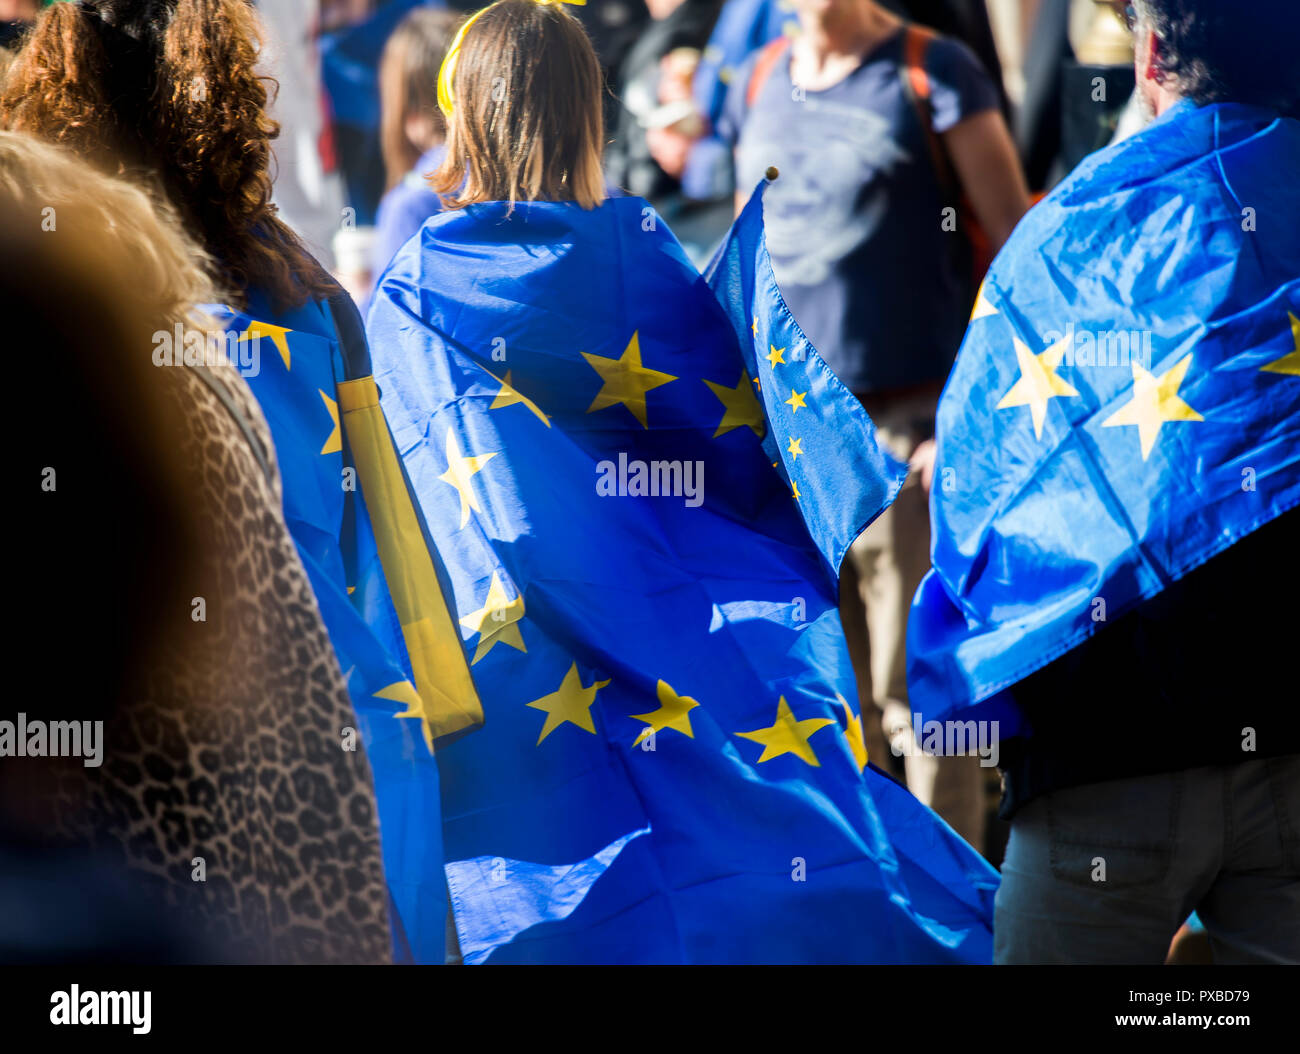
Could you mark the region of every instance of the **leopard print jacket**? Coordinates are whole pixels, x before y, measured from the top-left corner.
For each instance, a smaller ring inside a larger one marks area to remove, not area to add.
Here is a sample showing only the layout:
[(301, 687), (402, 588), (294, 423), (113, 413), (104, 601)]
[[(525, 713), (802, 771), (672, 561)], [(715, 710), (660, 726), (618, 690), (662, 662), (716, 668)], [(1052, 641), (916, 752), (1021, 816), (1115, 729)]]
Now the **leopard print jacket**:
[(186, 612), (171, 639), (159, 641), (139, 701), (118, 709), (106, 726), (103, 767), (68, 773), (60, 787), (62, 835), (110, 851), (232, 961), (265, 963), (386, 962), (392, 955), (372, 777), (345, 683), (309, 583), (282, 516), (280, 486), (269, 429), (247, 385), (225, 360), (205, 369), (176, 369), (175, 397), (181, 399), (191, 426), (177, 441), (185, 464), (193, 467), (195, 515), (204, 545), (195, 562), (194, 596), (204, 596), (205, 622)]

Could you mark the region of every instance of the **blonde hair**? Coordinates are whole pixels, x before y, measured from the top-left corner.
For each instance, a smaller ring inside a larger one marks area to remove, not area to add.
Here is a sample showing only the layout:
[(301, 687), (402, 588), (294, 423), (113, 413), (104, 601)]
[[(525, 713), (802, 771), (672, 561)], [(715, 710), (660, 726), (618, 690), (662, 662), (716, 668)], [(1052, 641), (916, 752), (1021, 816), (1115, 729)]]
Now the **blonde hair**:
[[(180, 327), (211, 334), (217, 326), (193, 307), (219, 298), (204, 270), (205, 256), (188, 240), (169, 208), (130, 184), (98, 172), (72, 151), (19, 133), (0, 131), (0, 295), (11, 312), (16, 304), (41, 342), (26, 350), (31, 375), (68, 418), (37, 414), (40, 445), (74, 481), (67, 497), (69, 510), (85, 509), (110, 493), (122, 500), (122, 508), (102, 507), (115, 561), (156, 576), (149, 585), (127, 591), (116, 611), (127, 638), (121, 655), (97, 645), (91, 651), (109, 658), (105, 696), (91, 705), (119, 702), (113, 691), (156, 669), (176, 601), (193, 594), (175, 589), (200, 574), (204, 525), (197, 517), (195, 465), (181, 456), (185, 438), (204, 434), (193, 425), (194, 387), (187, 370), (157, 368), (154, 357), (158, 333)], [(91, 596), (108, 586), (98, 564), (72, 553), (65, 579), (84, 573)], [(41, 512), (41, 544), (72, 534), (57, 511)], [(105, 485), (90, 476), (95, 465), (125, 474)], [(90, 445), (83, 458), (70, 452), (83, 442)]]
[(446, 159), (430, 182), (448, 209), (486, 201), (572, 201), (588, 209), (597, 207), (605, 198), (601, 153), (603, 135), (602, 74), (595, 52), (581, 24), (558, 4), (521, 0), (499, 0), (479, 13), (464, 32), (450, 77), (454, 104), (449, 115)]
[(225, 300), (210, 280), (211, 260), (185, 235), (170, 205), (121, 180), (103, 174), (67, 150), (19, 133), (0, 131), (0, 195), (7, 199), (6, 223), (76, 244), (78, 256), (88, 270), (116, 277), (129, 276), (129, 281), (120, 283), (121, 294), (149, 305), (152, 314), (159, 315), (159, 327), (193, 320), (194, 305)]

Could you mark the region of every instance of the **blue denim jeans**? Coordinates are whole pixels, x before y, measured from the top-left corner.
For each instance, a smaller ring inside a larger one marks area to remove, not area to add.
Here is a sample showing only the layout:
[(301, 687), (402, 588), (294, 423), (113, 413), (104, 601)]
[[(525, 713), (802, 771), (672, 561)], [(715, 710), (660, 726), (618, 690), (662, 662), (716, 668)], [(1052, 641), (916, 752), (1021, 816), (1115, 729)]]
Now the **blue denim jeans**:
[(995, 904), (995, 962), (1002, 964), (1048, 963), (1162, 963), (1176, 929), (1195, 909), (1209, 934), (1216, 963), (1300, 963), (1300, 754), (1283, 757), (1105, 782), (1062, 790), (1034, 799), (1015, 815)]

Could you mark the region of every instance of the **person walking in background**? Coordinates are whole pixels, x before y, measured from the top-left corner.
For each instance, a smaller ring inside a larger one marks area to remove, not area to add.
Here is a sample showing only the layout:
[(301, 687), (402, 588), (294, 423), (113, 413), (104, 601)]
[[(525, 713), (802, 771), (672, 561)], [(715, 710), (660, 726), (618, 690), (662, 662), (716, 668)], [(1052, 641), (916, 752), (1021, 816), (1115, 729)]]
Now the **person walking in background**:
[[(695, 71), (692, 88), (698, 117), (660, 130), (650, 141), (652, 152), (662, 167), (680, 181), (687, 197), (703, 202), (731, 196), (735, 188), (730, 147), (713, 134), (723, 118), (728, 88), (749, 56), (782, 35), (794, 37), (801, 31), (794, 0), (726, 0)], [(974, 52), (1002, 98), (1003, 71), (984, 0), (876, 0), (882, 9), (964, 43)]]
[(437, 106), (436, 85), (439, 69), (462, 18), (458, 13), (438, 8), (419, 8), (406, 15), (386, 44), (379, 70), (381, 105), (380, 135), (386, 173), (386, 189), (378, 209), (372, 253), (371, 282), (379, 277), (396, 251), (416, 232), (428, 217), (441, 210), (441, 201), (427, 181), (440, 165), (445, 154), (445, 120)]
[(658, 145), (688, 144), (701, 127), (692, 96), (692, 80), (702, 51), (718, 17), (722, 0), (649, 0), (651, 19), (623, 61), (617, 95), (620, 104), (603, 157), (608, 183), (651, 202), (671, 224), (678, 239), (704, 259), (715, 240), (716, 220), (700, 214), (694, 203), (682, 198), (677, 165), (672, 176), (657, 162)]
[(625, 58), (618, 87), (619, 112), (611, 130), (611, 140), (603, 153), (608, 182), (627, 192), (656, 203), (677, 188), (676, 180), (654, 161), (649, 142), (683, 117), (695, 113), (689, 102), (691, 80), (701, 52), (718, 17), (721, 0), (655, 0), (650, 4), (651, 20)]
[[(796, 0), (801, 32), (767, 45), (736, 72), (718, 132), (735, 147), (738, 203), (743, 201), (771, 165), (781, 173), (765, 199), (768, 248), (783, 295), (801, 327), (842, 381), (860, 398), (895, 457), (908, 462), (932, 435), (935, 407), (975, 298), (974, 228), (977, 223), (994, 250), (1003, 243), (1028, 207), (1027, 192), (994, 85), (968, 47), (909, 24), (871, 0)], [(842, 616), (859, 680), (862, 709), (881, 715), (868, 743), (883, 761), (884, 743), (904, 757), (908, 786), (974, 844), (981, 846), (984, 818), (981, 772), (976, 757), (937, 758), (923, 754), (913, 740), (905, 677), (905, 629), (911, 597), (929, 565), (928, 498), (917, 472), (892, 505), (855, 543), (841, 570)]]

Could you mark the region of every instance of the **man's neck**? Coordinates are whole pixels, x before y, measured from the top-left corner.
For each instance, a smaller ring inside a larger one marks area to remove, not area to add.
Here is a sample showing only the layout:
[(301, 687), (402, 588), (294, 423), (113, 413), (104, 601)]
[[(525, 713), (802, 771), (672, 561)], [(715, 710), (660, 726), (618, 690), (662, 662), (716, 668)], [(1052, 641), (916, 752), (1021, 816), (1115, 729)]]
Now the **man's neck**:
[(1145, 90), (1139, 90), (1138, 95), (1145, 118), (1149, 121), (1157, 119), (1181, 102), (1184, 97), (1179, 93), (1167, 90), (1162, 86), (1152, 84)]
[(646, 0), (646, 5), (652, 20), (661, 20), (666, 18), (674, 12), (685, 0)]
[(1154, 105), (1155, 114), (1159, 118), (1183, 100), (1183, 96), (1175, 92), (1161, 88), (1156, 94)]

